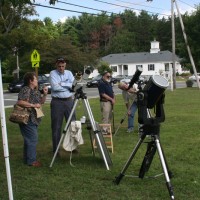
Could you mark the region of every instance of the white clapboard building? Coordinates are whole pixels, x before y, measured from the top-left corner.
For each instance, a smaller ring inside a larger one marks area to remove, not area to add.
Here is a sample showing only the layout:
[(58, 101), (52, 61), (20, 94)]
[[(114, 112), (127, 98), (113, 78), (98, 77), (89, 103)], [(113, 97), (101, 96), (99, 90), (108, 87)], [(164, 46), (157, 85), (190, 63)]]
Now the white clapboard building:
[[(102, 58), (101, 60), (106, 62), (109, 64), (113, 71), (113, 76), (122, 75), (129, 75), (129, 76), (133, 75), (138, 67), (141, 67), (143, 71), (141, 75), (148, 76), (149, 76), (157, 74), (161, 75), (167, 78), (170, 78), (171, 71), (173, 60), (172, 53), (169, 51), (160, 51), (159, 45), (159, 41), (152, 41), (151, 43), (151, 47), (150, 52), (127, 53), (110, 54)], [(180, 74), (182, 73), (182, 69), (180, 63), (180, 59), (179, 57), (175, 55), (175, 70)]]

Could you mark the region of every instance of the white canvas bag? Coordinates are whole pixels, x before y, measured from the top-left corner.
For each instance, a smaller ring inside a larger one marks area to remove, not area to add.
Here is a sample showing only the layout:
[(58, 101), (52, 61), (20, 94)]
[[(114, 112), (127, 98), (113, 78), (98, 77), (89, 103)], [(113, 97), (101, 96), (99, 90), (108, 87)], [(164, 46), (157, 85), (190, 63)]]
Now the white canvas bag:
[(78, 145), (80, 145), (84, 144), (84, 141), (82, 135), (82, 129), (81, 122), (79, 121), (72, 121), (70, 125), (64, 138), (63, 144), (63, 148), (67, 151), (72, 151), (76, 149)]

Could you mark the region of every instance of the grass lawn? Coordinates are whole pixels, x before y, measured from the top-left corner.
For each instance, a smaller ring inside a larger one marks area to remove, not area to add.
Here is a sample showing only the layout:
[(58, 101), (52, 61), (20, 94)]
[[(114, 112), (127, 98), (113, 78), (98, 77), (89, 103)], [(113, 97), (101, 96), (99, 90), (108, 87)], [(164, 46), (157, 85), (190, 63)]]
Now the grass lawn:
[[(9, 148), (11, 173), (14, 199), (19, 200), (81, 200), (85, 199), (106, 200), (164, 200), (170, 199), (165, 182), (165, 177), (161, 176), (156, 178), (146, 178), (163, 172), (158, 155), (155, 155), (149, 170), (145, 175), (144, 179), (135, 178), (126, 176), (122, 179), (119, 185), (114, 185), (113, 181), (119, 174), (129, 157), (138, 140), (137, 127), (137, 115), (135, 119), (135, 130), (134, 134), (130, 134), (126, 133), (127, 120), (122, 124), (117, 135), (113, 137), (114, 141), (114, 153), (110, 154), (112, 159), (113, 165), (109, 171), (106, 168), (98, 153), (93, 158), (89, 134), (85, 126), (83, 126), (83, 137), (86, 144), (79, 146), (79, 154), (74, 154), (72, 160), (75, 167), (72, 167), (69, 163), (70, 154), (62, 150), (61, 157), (56, 159), (52, 168), (49, 168), (53, 155), (51, 151), (52, 147), (51, 140), (50, 111), (49, 104), (44, 104), (45, 115), (39, 128), (39, 141), (37, 151), (37, 156), (43, 165), (41, 168), (34, 168), (24, 165), (22, 161), (22, 151), (23, 143), (21, 134), (17, 125), (12, 123), (7, 120), (7, 128)], [(174, 92), (166, 91), (165, 102), (165, 113), (166, 117), (165, 122), (161, 123), (160, 140), (170, 169), (174, 176), (171, 180), (174, 189), (175, 199), (180, 200), (196, 200), (200, 199), (200, 116), (200, 91), (196, 88), (186, 88), (184, 89), (176, 89)], [(0, 171), (0, 185), (1, 189), (0, 196), (0, 200), (8, 200), (8, 194), (6, 172), (2, 146), (0, 146)], [(143, 143), (131, 163), (125, 174), (126, 175), (138, 175), (143, 158), (146, 151), (146, 143)], [(115, 117), (115, 127), (117, 128), (126, 111), (120, 94), (118, 95), (116, 104), (114, 109)], [(98, 99), (90, 99), (89, 102), (92, 109), (95, 120), (99, 122), (101, 118)], [(81, 100), (77, 107), (77, 119), (83, 115), (84, 111)], [(8, 116), (11, 110), (6, 108), (6, 115)]]

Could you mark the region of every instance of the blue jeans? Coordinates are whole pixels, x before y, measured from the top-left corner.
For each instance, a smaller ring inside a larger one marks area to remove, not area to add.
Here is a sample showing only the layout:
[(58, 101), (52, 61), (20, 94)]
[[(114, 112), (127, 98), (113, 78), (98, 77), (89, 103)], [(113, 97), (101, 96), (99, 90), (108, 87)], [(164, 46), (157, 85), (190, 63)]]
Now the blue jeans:
[(133, 103), (131, 106), (130, 111), (130, 115), (128, 115), (128, 128), (134, 128), (134, 116), (137, 109), (137, 104), (138, 103), (134, 102)]
[(38, 126), (30, 121), (29, 120), (28, 124), (19, 124), (20, 130), (24, 140), (23, 155), (23, 157), (25, 164), (31, 165), (35, 160), (36, 162), (36, 148), (38, 140)]

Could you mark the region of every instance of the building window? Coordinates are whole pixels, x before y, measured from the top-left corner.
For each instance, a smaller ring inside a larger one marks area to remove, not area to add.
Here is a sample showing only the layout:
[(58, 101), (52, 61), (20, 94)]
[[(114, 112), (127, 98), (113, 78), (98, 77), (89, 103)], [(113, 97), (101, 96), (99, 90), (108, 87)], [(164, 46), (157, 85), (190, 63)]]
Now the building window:
[(128, 70), (128, 65), (123, 65), (124, 69), (124, 70)]
[(154, 68), (154, 64), (148, 64), (148, 71), (154, 71), (155, 69)]
[(169, 63), (165, 63), (165, 71), (169, 71)]
[(143, 65), (136, 65), (136, 70), (139, 68), (143, 70)]
[(113, 72), (117, 72), (117, 66), (111, 66), (111, 68)]

